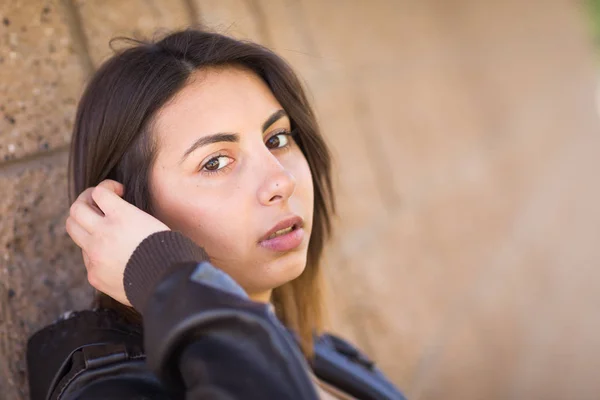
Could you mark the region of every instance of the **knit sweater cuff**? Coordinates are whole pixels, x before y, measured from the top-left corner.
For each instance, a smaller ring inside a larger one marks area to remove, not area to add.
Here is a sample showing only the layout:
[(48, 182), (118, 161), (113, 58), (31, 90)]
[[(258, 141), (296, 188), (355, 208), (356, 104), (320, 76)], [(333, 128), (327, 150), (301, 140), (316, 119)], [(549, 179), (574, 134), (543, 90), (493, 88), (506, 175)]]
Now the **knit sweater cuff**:
[(188, 262), (195, 262), (208, 261), (209, 257), (203, 249), (181, 233), (170, 231), (160, 231), (152, 234), (143, 240), (133, 252), (125, 268), (123, 281), (126, 295), (129, 301), (136, 310), (143, 312), (148, 300), (163, 276), (176, 264)]

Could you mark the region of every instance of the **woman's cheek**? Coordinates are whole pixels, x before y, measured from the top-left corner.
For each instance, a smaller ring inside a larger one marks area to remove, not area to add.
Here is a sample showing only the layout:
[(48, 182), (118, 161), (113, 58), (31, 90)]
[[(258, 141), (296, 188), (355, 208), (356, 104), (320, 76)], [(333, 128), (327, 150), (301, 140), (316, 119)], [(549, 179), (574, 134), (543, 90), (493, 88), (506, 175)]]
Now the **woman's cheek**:
[(228, 217), (220, 212), (220, 210), (204, 210), (201, 212), (196, 212), (194, 216), (187, 220), (193, 223), (188, 222), (186, 227), (187, 235), (193, 239), (196, 243), (204, 248), (211, 257), (222, 258), (229, 253), (235, 252), (234, 248), (236, 241), (235, 227), (231, 220), (227, 221)]

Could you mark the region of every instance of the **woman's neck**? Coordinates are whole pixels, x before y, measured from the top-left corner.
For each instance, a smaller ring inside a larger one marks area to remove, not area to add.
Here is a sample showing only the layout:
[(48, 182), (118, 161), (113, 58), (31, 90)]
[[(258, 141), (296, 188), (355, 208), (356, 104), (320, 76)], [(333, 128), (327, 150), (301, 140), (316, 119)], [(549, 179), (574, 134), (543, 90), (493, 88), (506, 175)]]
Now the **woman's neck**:
[(271, 296), (272, 290), (267, 290), (269, 291), (254, 293), (248, 293), (249, 296), (252, 301), (264, 303), (269, 303), (271, 299)]

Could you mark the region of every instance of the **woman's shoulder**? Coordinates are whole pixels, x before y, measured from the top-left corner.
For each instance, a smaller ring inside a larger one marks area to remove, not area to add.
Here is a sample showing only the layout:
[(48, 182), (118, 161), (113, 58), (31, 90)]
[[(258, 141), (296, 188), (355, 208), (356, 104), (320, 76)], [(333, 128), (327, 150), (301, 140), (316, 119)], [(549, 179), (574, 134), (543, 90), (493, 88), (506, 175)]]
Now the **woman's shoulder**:
[[(64, 377), (68, 375), (69, 362), (78, 357), (84, 360), (82, 366), (107, 360), (112, 362), (139, 359), (144, 359), (142, 327), (133, 323), (114, 310), (97, 309), (66, 313), (55, 322), (43, 328), (30, 337), (27, 346), (27, 359), (31, 398), (40, 398), (58, 383), (56, 377)], [(365, 399), (405, 399), (402, 395), (377, 367), (371, 359), (354, 345), (338, 336), (330, 333), (325, 333), (315, 338), (314, 356), (310, 363), (314, 373), (318, 378), (340, 389), (356, 398)]]
[(350, 342), (332, 333), (325, 333), (315, 338), (314, 357), (311, 363), (312, 368), (316, 376), (355, 397), (362, 399), (390, 399), (401, 400), (406, 399), (395, 386), (390, 382), (369, 357)]

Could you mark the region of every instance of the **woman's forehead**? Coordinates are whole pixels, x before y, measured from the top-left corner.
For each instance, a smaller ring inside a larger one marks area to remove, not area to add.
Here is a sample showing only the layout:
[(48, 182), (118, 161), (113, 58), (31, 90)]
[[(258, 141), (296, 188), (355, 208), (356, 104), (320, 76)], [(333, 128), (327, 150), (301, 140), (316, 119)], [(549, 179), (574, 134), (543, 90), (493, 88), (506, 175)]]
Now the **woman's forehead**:
[[(159, 145), (159, 153), (172, 152), (179, 154), (200, 138), (218, 133), (234, 133), (242, 137), (252, 132), (262, 133), (265, 121), (282, 109), (270, 89), (261, 78), (249, 70), (237, 67), (223, 67), (197, 71), (184, 88), (167, 104), (160, 110), (155, 120), (153, 130)], [(274, 123), (278, 126), (289, 124), (289, 119), (285, 113)]]
[(191, 125), (197, 133), (226, 130), (247, 129), (254, 125), (258, 126), (275, 111), (282, 108), (269, 88), (259, 76), (249, 70), (238, 67), (222, 67), (220, 68), (211, 68), (194, 72), (187, 85), (158, 113), (157, 120), (159, 128), (170, 128), (181, 129)]

